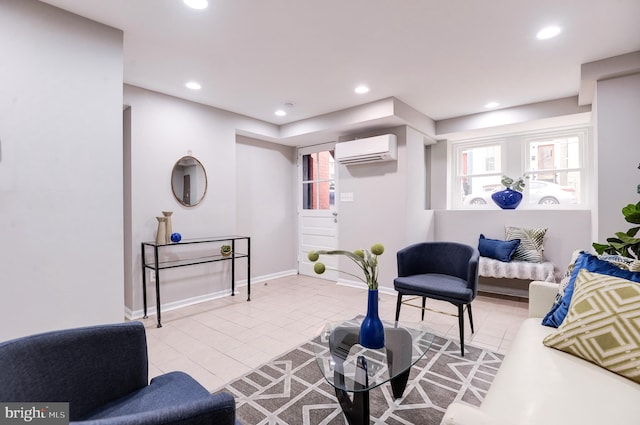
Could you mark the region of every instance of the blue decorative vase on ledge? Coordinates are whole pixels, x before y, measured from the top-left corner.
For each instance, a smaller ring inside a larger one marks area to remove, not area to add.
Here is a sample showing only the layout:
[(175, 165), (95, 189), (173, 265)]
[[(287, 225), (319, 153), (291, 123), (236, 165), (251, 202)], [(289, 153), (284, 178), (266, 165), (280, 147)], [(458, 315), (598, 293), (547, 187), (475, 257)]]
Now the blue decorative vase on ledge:
[(490, 196), (498, 206), (503, 209), (516, 209), (520, 203), (523, 196), (521, 192), (507, 188), (503, 190), (494, 193)]
[(359, 335), (359, 344), (366, 348), (375, 349), (384, 348), (384, 327), (382, 322), (379, 317), (378, 310), (378, 290), (370, 290), (368, 292), (368, 302), (367, 313), (361, 324)]

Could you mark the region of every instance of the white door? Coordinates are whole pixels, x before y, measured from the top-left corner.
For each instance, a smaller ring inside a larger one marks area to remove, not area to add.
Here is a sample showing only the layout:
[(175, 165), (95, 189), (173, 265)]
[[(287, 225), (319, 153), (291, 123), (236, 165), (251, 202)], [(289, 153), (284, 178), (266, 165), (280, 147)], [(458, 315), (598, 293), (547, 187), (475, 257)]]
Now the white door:
[(298, 252), (298, 269), (300, 274), (319, 277), (337, 282), (338, 276), (337, 268), (338, 262), (337, 256), (322, 256), (320, 260), (328, 267), (323, 275), (317, 275), (313, 269), (314, 264), (307, 259), (308, 251), (338, 249), (337, 225), (338, 217), (336, 206), (337, 193), (334, 154), (335, 143), (326, 144), (298, 149), (298, 231), (299, 235)]

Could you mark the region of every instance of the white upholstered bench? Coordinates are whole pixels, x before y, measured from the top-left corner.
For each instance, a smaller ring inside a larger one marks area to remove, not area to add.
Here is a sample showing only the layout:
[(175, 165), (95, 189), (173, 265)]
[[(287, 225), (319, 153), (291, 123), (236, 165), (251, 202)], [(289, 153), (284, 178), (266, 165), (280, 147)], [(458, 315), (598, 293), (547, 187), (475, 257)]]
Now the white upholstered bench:
[(516, 261), (505, 262), (486, 257), (480, 257), (478, 274), (483, 277), (521, 279), (532, 281), (538, 281), (555, 282), (555, 268), (552, 262), (535, 263)]

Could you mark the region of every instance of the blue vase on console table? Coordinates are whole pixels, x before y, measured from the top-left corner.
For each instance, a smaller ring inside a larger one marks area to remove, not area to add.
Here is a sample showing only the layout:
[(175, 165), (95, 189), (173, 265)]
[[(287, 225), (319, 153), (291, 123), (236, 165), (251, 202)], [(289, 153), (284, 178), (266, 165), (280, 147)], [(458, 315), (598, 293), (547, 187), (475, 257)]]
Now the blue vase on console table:
[(378, 313), (378, 290), (370, 290), (368, 292), (368, 302), (367, 313), (360, 326), (359, 339), (359, 344), (366, 348), (375, 349), (384, 348), (384, 327)]
[(498, 206), (503, 209), (516, 209), (520, 203), (523, 196), (521, 192), (507, 188), (505, 189), (494, 193), (490, 196)]

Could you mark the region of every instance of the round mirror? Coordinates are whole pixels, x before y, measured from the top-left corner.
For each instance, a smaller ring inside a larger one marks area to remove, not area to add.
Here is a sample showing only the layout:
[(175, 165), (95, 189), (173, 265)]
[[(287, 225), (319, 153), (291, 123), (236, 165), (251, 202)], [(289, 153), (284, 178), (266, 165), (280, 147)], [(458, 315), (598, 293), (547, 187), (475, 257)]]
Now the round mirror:
[(177, 201), (183, 205), (189, 207), (195, 206), (202, 201), (206, 193), (207, 187), (207, 179), (205, 170), (202, 164), (195, 158), (191, 156), (184, 156), (177, 161), (174, 166), (172, 171), (171, 182), (173, 193)]

